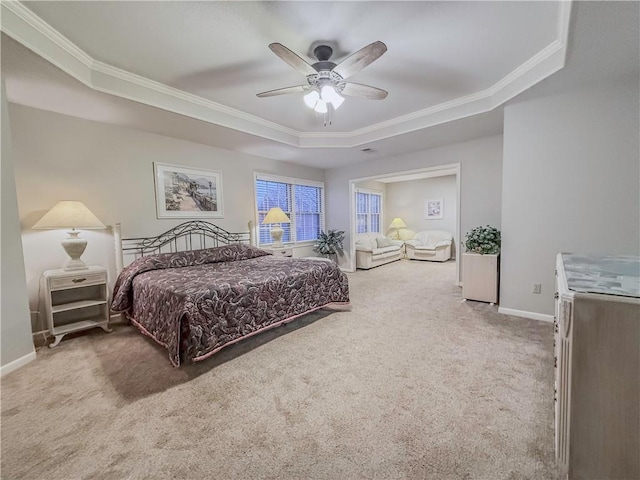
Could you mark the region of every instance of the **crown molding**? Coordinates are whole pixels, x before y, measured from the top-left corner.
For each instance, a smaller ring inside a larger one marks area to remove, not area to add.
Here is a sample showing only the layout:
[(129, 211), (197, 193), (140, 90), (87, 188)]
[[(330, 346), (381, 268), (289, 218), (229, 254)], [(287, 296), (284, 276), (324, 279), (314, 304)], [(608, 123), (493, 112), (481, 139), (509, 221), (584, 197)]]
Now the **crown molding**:
[(298, 131), (174, 88), (93, 59), (20, 2), (15, 0), (3, 1), (0, 27), (3, 32), (93, 90), (113, 95), (229, 128), (291, 145), (298, 146)]
[(350, 148), (489, 111), (499, 106), (564, 67), (569, 29), (572, 0), (559, 1), (559, 7), (556, 40), (490, 87), (482, 91), (423, 109), (387, 121), (374, 124), (349, 132), (302, 132), (206, 99), (95, 60), (17, 0), (1, 0), (1, 30), (20, 43), (54, 65), (94, 90), (194, 118), (203, 121), (301, 148)]
[(95, 60), (92, 79), (92, 89), (115, 95), (152, 106), (184, 115), (204, 121), (247, 133), (260, 136), (292, 145), (297, 145), (299, 132), (295, 130), (244, 112), (223, 105), (109, 65)]
[(52, 27), (19, 2), (14, 0), (1, 0), (0, 29), (17, 41), (87, 86), (91, 87), (91, 73), (94, 62), (92, 58)]

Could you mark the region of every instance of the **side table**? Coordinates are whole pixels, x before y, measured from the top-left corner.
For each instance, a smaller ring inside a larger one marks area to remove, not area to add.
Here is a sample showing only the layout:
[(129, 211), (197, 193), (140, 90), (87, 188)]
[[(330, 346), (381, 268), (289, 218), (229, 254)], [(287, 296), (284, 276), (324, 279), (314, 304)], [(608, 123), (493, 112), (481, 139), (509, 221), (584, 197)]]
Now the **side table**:
[(276, 247), (271, 246), (265, 247), (261, 247), (262, 249), (272, 253), (273, 255), (287, 257), (293, 257), (293, 248), (292, 246), (282, 245), (284, 246)]
[(41, 279), (47, 323), (51, 334), (55, 337), (53, 343), (49, 345), (50, 349), (57, 346), (64, 336), (69, 333), (99, 327), (108, 332), (112, 331), (109, 327), (109, 301), (107, 271), (104, 267), (91, 266), (86, 269), (69, 271), (61, 270), (49, 270), (44, 272)]

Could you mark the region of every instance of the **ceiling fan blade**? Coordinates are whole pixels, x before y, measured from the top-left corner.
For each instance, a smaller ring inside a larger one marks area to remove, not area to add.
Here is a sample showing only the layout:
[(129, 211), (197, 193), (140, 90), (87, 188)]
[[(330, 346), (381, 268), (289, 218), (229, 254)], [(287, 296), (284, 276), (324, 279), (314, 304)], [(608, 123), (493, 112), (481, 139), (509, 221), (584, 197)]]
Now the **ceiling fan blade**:
[(333, 68), (333, 72), (337, 73), (343, 78), (348, 78), (362, 69), (377, 59), (387, 51), (386, 45), (380, 41), (376, 41), (362, 48), (348, 57), (335, 67)]
[(277, 56), (301, 73), (306, 76), (318, 73), (309, 63), (292, 51), (280, 43), (273, 43), (268, 46)]
[(374, 100), (381, 100), (387, 98), (388, 92), (384, 90), (374, 87), (362, 84), (346, 82), (343, 89), (340, 93), (343, 95), (348, 96), (361, 97)]
[(295, 93), (303, 92), (311, 88), (307, 85), (297, 85), (299, 86), (294, 86), (277, 89), (263, 92), (257, 94), (257, 97), (261, 98), (274, 96)]

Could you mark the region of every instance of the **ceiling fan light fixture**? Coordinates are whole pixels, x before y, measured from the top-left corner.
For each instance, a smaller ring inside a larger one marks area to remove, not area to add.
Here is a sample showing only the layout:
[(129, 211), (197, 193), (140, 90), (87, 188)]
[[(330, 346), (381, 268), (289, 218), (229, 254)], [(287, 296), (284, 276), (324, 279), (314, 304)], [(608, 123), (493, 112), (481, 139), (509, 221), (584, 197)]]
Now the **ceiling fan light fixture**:
[(307, 84), (288, 87), (258, 93), (257, 96), (261, 98), (293, 93), (308, 92), (304, 97), (304, 102), (308, 108), (313, 109), (316, 113), (323, 114), (325, 126), (333, 123), (331, 119), (333, 111), (338, 109), (344, 101), (344, 96), (353, 96), (380, 100), (386, 98), (388, 92), (378, 88), (356, 83), (345, 82), (344, 80), (353, 75), (377, 59), (388, 50), (386, 46), (382, 41), (376, 41), (362, 48), (349, 56), (338, 64), (329, 61), (334, 49), (327, 45), (319, 45), (314, 48), (314, 55), (318, 61), (312, 64), (307, 61), (280, 43), (273, 43), (268, 46), (276, 55), (306, 77)]
[(337, 92), (335, 97), (331, 102), (335, 110), (336, 109), (337, 110), (344, 101), (344, 98), (339, 95), (338, 96)]
[(320, 95), (321, 99), (332, 104), (334, 109), (338, 109), (343, 102), (344, 98), (338, 94), (335, 88), (331, 85), (324, 85), (321, 89)]
[(318, 113), (327, 113), (328, 109), (327, 108), (327, 103), (321, 99), (319, 99), (316, 104), (314, 110)]
[(320, 97), (319, 93), (314, 90), (304, 96), (304, 101), (307, 106), (313, 110), (316, 106), (317, 102), (319, 101)]
[(336, 94), (337, 96), (337, 94), (333, 86), (329, 85), (325, 85), (321, 87), (320, 92), (320, 98), (326, 102), (331, 102), (333, 99)]

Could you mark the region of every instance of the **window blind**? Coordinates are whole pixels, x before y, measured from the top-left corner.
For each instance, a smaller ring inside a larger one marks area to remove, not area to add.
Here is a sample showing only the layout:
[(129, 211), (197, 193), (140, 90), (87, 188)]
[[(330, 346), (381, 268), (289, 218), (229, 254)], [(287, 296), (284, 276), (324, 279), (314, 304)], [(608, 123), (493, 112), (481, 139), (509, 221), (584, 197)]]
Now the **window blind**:
[(381, 225), (382, 207), (382, 194), (371, 191), (357, 189), (356, 192), (356, 229), (357, 233), (365, 233), (369, 232), (382, 233)]
[(293, 243), (315, 241), (318, 237), (320, 231), (324, 229), (324, 187), (323, 183), (292, 178), (271, 176), (263, 174), (256, 174), (255, 188), (256, 196), (256, 214), (258, 221), (258, 245), (271, 245), (270, 225), (262, 225), (262, 221), (271, 208), (278, 207), (282, 209), (290, 219), (290, 223), (281, 225), (284, 231), (282, 242), (287, 243)]

